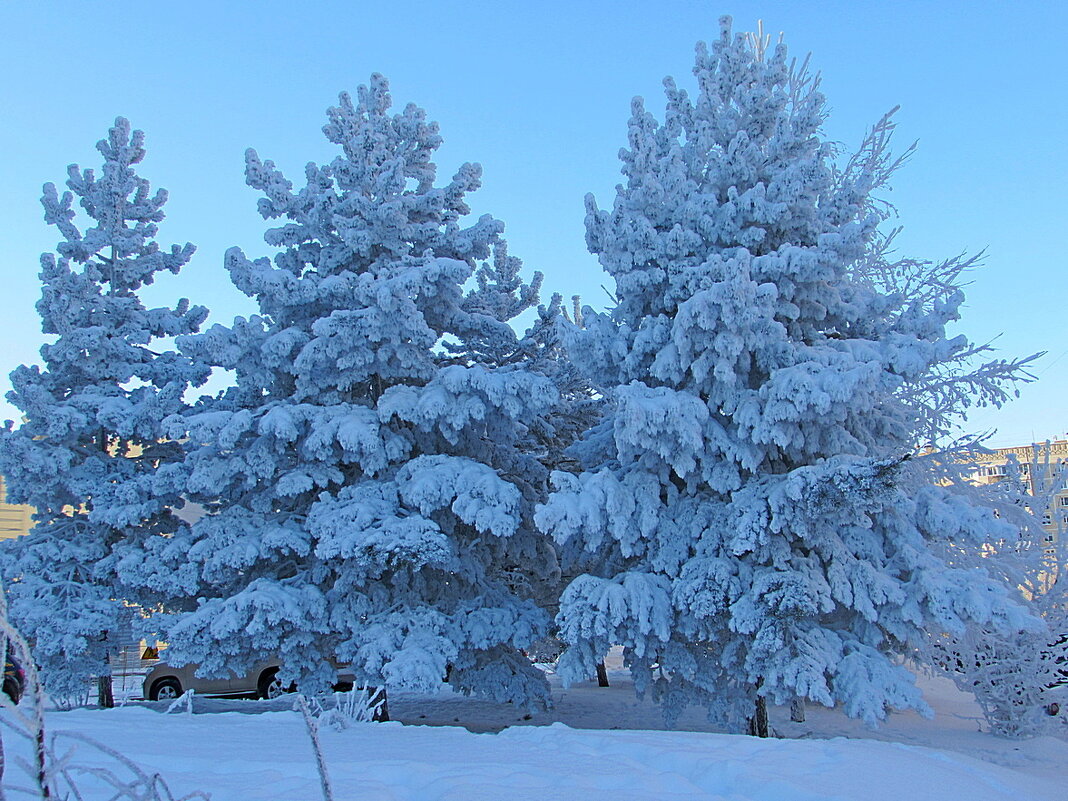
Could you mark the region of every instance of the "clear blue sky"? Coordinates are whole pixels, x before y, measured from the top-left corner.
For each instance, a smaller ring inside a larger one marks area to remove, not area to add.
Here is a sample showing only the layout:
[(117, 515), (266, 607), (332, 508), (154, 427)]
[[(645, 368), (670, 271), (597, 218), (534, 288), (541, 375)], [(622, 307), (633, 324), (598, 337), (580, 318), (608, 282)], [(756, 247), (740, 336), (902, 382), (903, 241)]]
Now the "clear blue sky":
[[(994, 445), (1062, 435), (1068, 427), (1068, 339), (1064, 332), (1068, 294), (1065, 259), (1068, 107), (1063, 54), (1068, 2), (799, 2), (572, 0), (568, 2), (275, 2), (20, 2), (0, 0), (0, 29), (7, 33), (0, 54), (0, 153), (0, 251), (2, 266), (0, 376), (21, 362), (36, 363), (42, 338), (35, 310), (39, 253), (54, 247), (58, 234), (43, 223), (38, 199), (43, 181), (63, 182), (67, 163), (98, 166), (94, 145), (118, 114), (146, 132), (148, 152), (141, 174), (171, 193), (160, 243), (193, 241), (199, 252), (180, 277), (163, 279), (146, 294), (149, 303), (165, 303), (182, 294), (212, 309), (212, 320), (227, 323), (253, 306), (231, 286), (221, 263), (225, 248), (239, 244), (250, 256), (267, 254), (254, 192), (243, 183), (243, 151), (250, 145), (301, 182), (305, 162), (328, 160), (335, 154), (320, 132), (326, 107), (378, 70), (390, 79), (396, 105), (414, 101), (439, 122), (445, 143), (438, 153), (439, 175), (446, 179), (463, 160), (483, 163), (485, 187), (472, 199), (475, 213), (488, 212), (505, 221), (512, 252), (546, 275), (546, 290), (582, 294), (586, 303), (603, 306), (605, 278), (584, 244), (582, 196), (593, 190), (603, 207), (611, 203), (632, 95), (644, 95), (651, 110), (662, 109), (661, 79), (669, 73), (689, 87), (694, 41), (716, 38), (718, 14), (731, 13), (737, 29), (782, 30), (795, 56), (811, 51), (832, 107), (827, 136), (853, 146), (879, 114), (900, 103), (899, 145), (919, 139), (920, 151), (897, 179), (891, 198), (900, 210), (902, 252), (933, 259), (986, 248), (986, 266), (974, 274), (961, 331), (978, 341), (995, 340), (1002, 357), (1049, 351), (1035, 366), (1041, 381), (1022, 389), (1022, 398), (999, 412), (973, 414), (970, 428), (997, 428)], [(16, 416), (13, 407), (0, 403), (0, 418)]]

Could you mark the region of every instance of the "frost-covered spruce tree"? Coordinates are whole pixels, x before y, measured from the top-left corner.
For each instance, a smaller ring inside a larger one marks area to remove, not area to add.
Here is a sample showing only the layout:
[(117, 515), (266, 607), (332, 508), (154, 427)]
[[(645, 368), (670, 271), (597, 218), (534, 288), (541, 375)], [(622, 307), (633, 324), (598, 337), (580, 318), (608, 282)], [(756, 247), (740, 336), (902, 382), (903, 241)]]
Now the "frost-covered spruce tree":
[[(565, 679), (587, 678), (611, 644), (622, 644), (639, 693), (652, 692), (670, 719), (694, 703), (736, 730), (751, 725), (765, 703), (807, 698), (875, 723), (892, 707), (928, 711), (910, 672), (893, 659), (935, 629), (961, 633), (972, 622), (1004, 629), (1027, 625), (1027, 617), (981, 569), (954, 569), (933, 545), (940, 538), (983, 540), (994, 519), (931, 482), (929, 473), (910, 456), (926, 443), (933, 416), (961, 413), (931, 406), (940, 375), (952, 374), (968, 342), (944, 333), (962, 301), (955, 287), (916, 298), (880, 291), (870, 274), (879, 255), (880, 208), (872, 195), (895, 165), (877, 134), (846, 167), (836, 167), (834, 148), (819, 133), (827, 110), (817, 82), (760, 39), (733, 35), (725, 17), (719, 41), (697, 49), (695, 99), (666, 79), (667, 110), (660, 123), (635, 99), (620, 186), (611, 212), (587, 200), (587, 241), (615, 282), (618, 305), (610, 314), (587, 314), (571, 353), (610, 397), (605, 416), (575, 449), (583, 471), (554, 474), (555, 491), (535, 519), (563, 545), (578, 545), (596, 557), (596, 568), (572, 581), (562, 597), (558, 624), (570, 647), (560, 662)], [(980, 375), (993, 403), (1005, 397), (999, 381), (1015, 373)]]
[[(143, 134), (120, 117), (97, 147), (105, 160), (100, 173), (70, 165), (66, 191), (60, 194), (52, 183), (44, 185), (45, 220), (63, 234), (56, 253), (41, 256), (43, 292), (37, 305), (44, 333), (54, 338), (40, 350), (44, 366), (19, 366), (11, 375), (13, 389), (6, 397), (24, 415), (19, 427), (9, 421), (0, 438), (0, 472), (6, 478), (8, 501), (34, 506), (34, 528), (28, 536), (4, 544), (3, 567), (12, 619), (31, 640), (46, 688), (56, 696), (82, 697), (89, 677), (108, 675), (107, 658), (116, 629), (129, 628), (129, 613), (115, 581), (112, 552), (116, 543), (130, 536), (167, 533), (180, 524), (165, 505), (152, 500), (141, 510), (136, 531), (111, 520), (107, 499), (156, 467), (181, 456), (178, 445), (162, 440), (161, 419), (181, 409), (183, 390), (206, 379), (207, 370), (174, 352), (155, 353), (154, 339), (196, 332), (207, 311), (181, 300), (175, 308), (144, 308), (137, 291), (162, 272), (177, 273), (194, 253), (191, 243), (161, 251), (155, 239), (167, 197), (165, 190), (153, 192), (133, 168), (144, 158)], [(75, 197), (88, 219), (84, 227), (78, 220)]]
[[(466, 163), (445, 186), (436, 186), (433, 154), (441, 142), (436, 126), (413, 104), (394, 115), (386, 80), (376, 74), (354, 104), (347, 94), (329, 112), (324, 134), (343, 151), (326, 166), (307, 165), (305, 187), (297, 191), (273, 164), (247, 152), (246, 181), (265, 195), (258, 207), (264, 218), (284, 220), (264, 236), (278, 254), (250, 261), (238, 248), (228, 251), (225, 264), (235, 284), (259, 304), (260, 314), (181, 341), (183, 351), (235, 372), (235, 385), (197, 411), (169, 421), (169, 435), (195, 443), (185, 464), (159, 470), (157, 492), (181, 492), (207, 509), (190, 531), (125, 559), (120, 570), (149, 584), (166, 582), (173, 599), (158, 619), (172, 662), (195, 661), (204, 675), (240, 671), (269, 656), (281, 658), (281, 679), (315, 689), (334, 679), (330, 659), (350, 663), (360, 681), (395, 687), (435, 688), (445, 676), (460, 690), (530, 705), (545, 699), (546, 685), (519, 650), (542, 633), (548, 616), (515, 586), (515, 567), (545, 552), (530, 520), (548, 473), (526, 449), (527, 421), (547, 412), (556, 394), (550, 381), (508, 358), (518, 339), (504, 321), (536, 301), (536, 286), (524, 286), (500, 236), (504, 225), (487, 215), (465, 228), (466, 194), (480, 186), (480, 167)], [(480, 285), (465, 294), (465, 284), (477, 268)]]

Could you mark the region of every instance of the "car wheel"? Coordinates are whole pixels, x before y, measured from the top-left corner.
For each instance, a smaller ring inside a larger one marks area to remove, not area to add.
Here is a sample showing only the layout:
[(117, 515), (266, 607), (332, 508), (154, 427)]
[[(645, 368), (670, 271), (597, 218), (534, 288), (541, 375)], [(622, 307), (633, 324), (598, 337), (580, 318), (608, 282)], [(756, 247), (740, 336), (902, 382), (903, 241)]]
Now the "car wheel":
[(288, 687), (283, 686), (278, 676), (278, 667), (266, 669), (261, 675), (257, 685), (259, 698), (268, 700), (277, 698), (284, 694), (295, 691), (295, 687), (292, 686)]
[(21, 698), (23, 689), (20, 683), (12, 678), (6, 678), (3, 680), (2, 691), (6, 694), (13, 704), (17, 705)]
[(154, 683), (150, 691), (150, 700), (154, 701), (163, 700), (174, 700), (182, 695), (182, 690), (180, 682), (176, 678), (170, 677), (159, 679)]

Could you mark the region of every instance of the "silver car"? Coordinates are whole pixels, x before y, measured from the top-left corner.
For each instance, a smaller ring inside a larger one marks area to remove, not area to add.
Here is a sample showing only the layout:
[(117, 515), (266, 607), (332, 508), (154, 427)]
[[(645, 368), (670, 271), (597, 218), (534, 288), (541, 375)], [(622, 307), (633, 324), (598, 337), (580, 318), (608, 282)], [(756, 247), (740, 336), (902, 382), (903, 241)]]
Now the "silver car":
[[(254, 695), (266, 699), (276, 698), (292, 689), (283, 685), (277, 676), (281, 663), (278, 659), (258, 663), (250, 672), (240, 676), (231, 673), (229, 678), (206, 679), (195, 676), (198, 665), (192, 664), (181, 667), (173, 667), (161, 661), (146, 676), (143, 686), (144, 698), (151, 701), (175, 699), (191, 688), (199, 695), (238, 696)], [(342, 666), (334, 665), (338, 672), (338, 682), (334, 689), (345, 690), (352, 688), (354, 675)]]

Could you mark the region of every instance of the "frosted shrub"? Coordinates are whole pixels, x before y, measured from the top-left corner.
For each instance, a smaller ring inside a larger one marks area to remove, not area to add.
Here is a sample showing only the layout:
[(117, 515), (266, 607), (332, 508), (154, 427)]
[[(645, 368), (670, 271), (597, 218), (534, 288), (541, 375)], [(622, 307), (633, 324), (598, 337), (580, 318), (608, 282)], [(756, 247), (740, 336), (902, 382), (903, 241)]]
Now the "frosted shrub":
[(1053, 543), (1047, 542), (1043, 517), (1054, 505), (1068, 480), (1068, 465), (1053, 460), (1049, 446), (1035, 445), (1030, 459), (1021, 463), (1014, 457), (1009, 458), (1005, 478), (993, 484), (972, 485), (971, 478), (978, 466), (973, 446), (941, 455), (942, 481), (977, 503), (995, 510), (1002, 525), (996, 535), (981, 543), (959, 542), (950, 545), (947, 558), (961, 566), (979, 566), (998, 575), (1004, 584), (1016, 590), (1020, 599), (1044, 625), (1021, 631), (1008, 631), (991, 626), (975, 626), (958, 635), (933, 631), (927, 661), (946, 673), (962, 690), (973, 693), (992, 732), (1007, 737), (1032, 736), (1062, 727), (1068, 694), (1068, 582), (1064, 578), (1067, 566), (1063, 524), (1058, 515), (1049, 515), (1058, 530)]
[(333, 705), (320, 711), (317, 719), (338, 731), (342, 731), (356, 724), (374, 722), (382, 719), (386, 701), (385, 694), (378, 688), (354, 687), (346, 692), (333, 694)]

